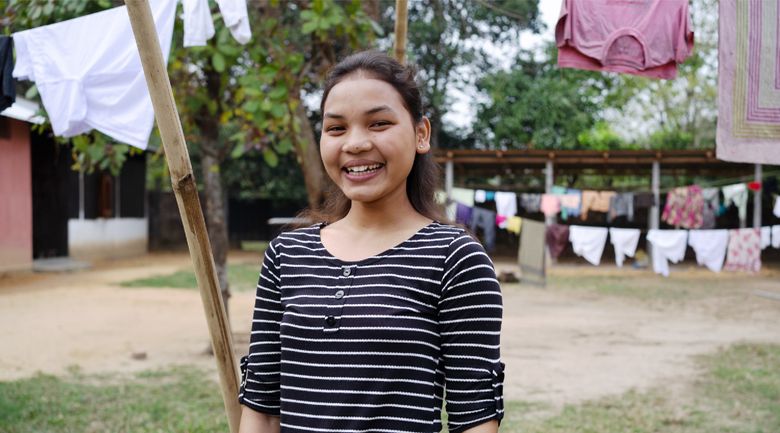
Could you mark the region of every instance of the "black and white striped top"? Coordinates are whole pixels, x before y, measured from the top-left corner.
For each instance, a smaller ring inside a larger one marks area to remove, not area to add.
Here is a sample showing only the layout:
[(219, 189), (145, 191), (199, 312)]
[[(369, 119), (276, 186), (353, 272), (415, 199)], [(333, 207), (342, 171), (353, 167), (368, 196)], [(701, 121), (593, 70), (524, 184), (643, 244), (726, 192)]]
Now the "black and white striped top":
[(460, 228), (433, 222), (397, 246), (375, 256), (356, 262), (344, 262), (330, 255), (320, 240), (321, 224), (281, 234), (270, 243), (265, 255), (257, 289), (248, 357), (242, 358), (242, 380), (239, 402), (255, 410), (280, 416), (281, 432), (401, 433), (440, 432), (442, 403), (445, 393), (449, 432), (459, 432), (492, 419), (503, 418), (503, 368), (499, 352), (502, 299), (492, 263), (482, 246)]

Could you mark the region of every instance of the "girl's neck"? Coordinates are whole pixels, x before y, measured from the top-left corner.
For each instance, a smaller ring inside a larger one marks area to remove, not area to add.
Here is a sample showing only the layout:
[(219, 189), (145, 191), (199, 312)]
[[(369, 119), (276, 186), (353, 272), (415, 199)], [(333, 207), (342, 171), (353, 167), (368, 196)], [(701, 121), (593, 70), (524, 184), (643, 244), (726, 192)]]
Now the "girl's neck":
[(412, 226), (420, 226), (429, 223), (430, 219), (418, 213), (411, 204), (404, 188), (401, 193), (376, 202), (369, 203), (353, 201), (349, 211), (342, 222), (358, 230), (376, 231), (391, 229), (402, 229)]

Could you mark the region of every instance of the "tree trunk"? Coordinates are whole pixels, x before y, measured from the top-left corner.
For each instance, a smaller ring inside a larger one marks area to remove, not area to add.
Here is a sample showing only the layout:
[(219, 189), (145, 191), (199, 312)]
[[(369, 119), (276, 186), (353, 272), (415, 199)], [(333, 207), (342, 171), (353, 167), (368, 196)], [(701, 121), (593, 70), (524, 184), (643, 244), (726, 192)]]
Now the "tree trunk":
[(208, 143), (204, 142), (211, 139), (205, 138), (202, 148), (201, 163), (204, 188), (206, 221), (220, 287), (226, 312), (228, 311), (228, 301), (231, 295), (227, 275), (227, 269), (228, 237), (224, 197), (221, 179), (219, 160), (212, 154), (213, 149), (206, 148), (215, 146), (213, 142)]
[(301, 131), (295, 141), (295, 148), (299, 163), (302, 169), (308, 197), (308, 204), (311, 209), (318, 209), (324, 201), (324, 193), (329, 180), (322, 164), (319, 152), (319, 147), (313, 132), (311, 124), (306, 114), (305, 108), (302, 103), (297, 106), (295, 114), (299, 121)]
[[(225, 149), (219, 138), (219, 119), (221, 115), (221, 104), (218, 104), (217, 112), (212, 114), (205, 109), (196, 120), (201, 137), (200, 142), (200, 158), (205, 200), (205, 216), (219, 283), (226, 313), (228, 312), (228, 301), (231, 295), (227, 273), (228, 235), (226, 216), (226, 209), (220, 171), (220, 165), (224, 159)], [(221, 75), (211, 68), (206, 68), (205, 73), (208, 93), (214, 101), (220, 101)]]

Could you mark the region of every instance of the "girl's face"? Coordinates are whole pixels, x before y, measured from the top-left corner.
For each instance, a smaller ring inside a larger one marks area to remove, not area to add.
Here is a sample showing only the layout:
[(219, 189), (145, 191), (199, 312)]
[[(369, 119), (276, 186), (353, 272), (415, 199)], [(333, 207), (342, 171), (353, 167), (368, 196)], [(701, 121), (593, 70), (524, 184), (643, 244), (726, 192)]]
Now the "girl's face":
[(400, 194), (406, 197), (406, 180), (411, 170), (415, 156), (429, 151), (430, 124), (426, 118), (415, 126), (400, 95), (393, 86), (381, 80), (366, 77), (358, 73), (346, 78), (332, 88), (324, 104), (322, 133), (320, 143), (320, 151), (324, 166), (329, 176), (350, 200), (367, 203), (373, 203), (387, 197), (394, 197)]

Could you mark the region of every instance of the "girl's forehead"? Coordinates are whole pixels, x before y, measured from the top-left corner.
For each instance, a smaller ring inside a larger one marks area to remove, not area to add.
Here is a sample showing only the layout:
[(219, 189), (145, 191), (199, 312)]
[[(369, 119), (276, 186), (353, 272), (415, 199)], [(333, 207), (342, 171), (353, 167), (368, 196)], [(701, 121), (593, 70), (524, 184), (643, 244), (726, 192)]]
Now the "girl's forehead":
[(352, 109), (360, 110), (367, 106), (386, 105), (397, 110), (405, 109), (402, 98), (392, 85), (382, 80), (363, 75), (355, 74), (347, 77), (332, 88), (325, 102), (324, 107), (326, 112), (335, 109), (337, 110)]

